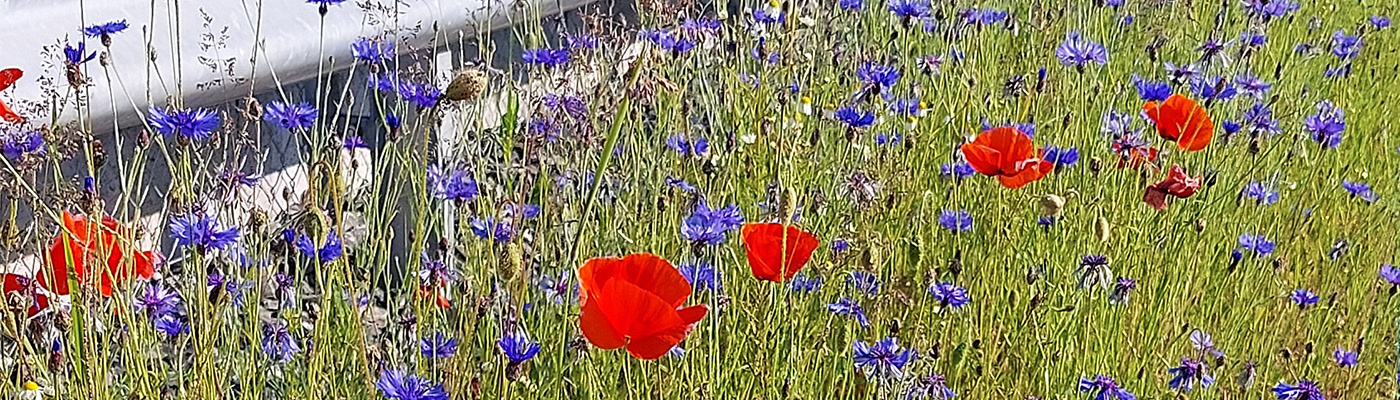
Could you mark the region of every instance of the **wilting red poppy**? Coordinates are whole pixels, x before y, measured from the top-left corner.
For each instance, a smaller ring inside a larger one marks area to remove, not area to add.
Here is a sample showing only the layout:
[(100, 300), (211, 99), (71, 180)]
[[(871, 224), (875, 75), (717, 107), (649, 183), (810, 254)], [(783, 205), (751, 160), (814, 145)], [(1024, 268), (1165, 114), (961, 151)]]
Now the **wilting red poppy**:
[(1012, 127), (1004, 126), (984, 131), (977, 136), (973, 142), (962, 145), (961, 149), (968, 163), (977, 171), (985, 175), (995, 176), (1004, 187), (1016, 189), (1043, 177), (1054, 169), (1054, 164), (1042, 158), (1042, 151), (1035, 148), (1030, 136)]
[(1201, 183), (1201, 177), (1191, 178), (1179, 165), (1172, 165), (1167, 178), (1163, 181), (1147, 186), (1143, 201), (1160, 211), (1166, 209), (1166, 197), (1170, 195), (1179, 198), (1186, 198), (1191, 196), (1199, 190)]
[[(69, 295), (68, 272), (71, 268), (83, 285), (95, 285), (101, 295), (111, 297), (113, 284), (122, 282), (133, 272), (140, 279), (150, 279), (154, 274), (154, 268), (161, 258), (160, 254), (153, 251), (126, 251), (122, 246), (130, 244), (127, 232), (111, 217), (104, 217), (100, 224), (91, 222), (84, 216), (71, 214), (65, 210), (62, 214), (63, 227), (48, 249), (49, 270), (41, 270), (36, 277), (41, 286), (59, 295)], [(92, 260), (105, 263), (106, 271), (97, 271), (99, 276), (90, 276), (87, 266)], [(125, 264), (129, 258), (131, 265)]]
[(793, 226), (785, 226), (780, 223), (750, 223), (743, 226), (742, 233), (746, 256), (753, 274), (757, 279), (775, 282), (783, 282), (789, 279), (804, 267), (819, 244), (818, 239), (813, 235)]
[(1211, 141), (1213, 134), (1213, 123), (1205, 109), (1194, 101), (1184, 96), (1178, 94), (1174, 94), (1160, 104), (1154, 101), (1150, 101), (1144, 104), (1143, 109), (1153, 121), (1160, 136), (1171, 141), (1175, 141), (1180, 148), (1187, 151), (1197, 151), (1205, 148)]
[(25, 276), (14, 274), (5, 273), (0, 275), (3, 276), (3, 292), (5, 299), (9, 299), (11, 293), (17, 293), (30, 299), (31, 300), (27, 315), (31, 317), (48, 307), (49, 303), (48, 298), (44, 294), (38, 293), (33, 285), (34, 281)]
[[(8, 88), (23, 76), (22, 70), (15, 68), (8, 68), (0, 71), (0, 92)], [(2, 101), (0, 101), (0, 120), (16, 124), (24, 122), (24, 118), (15, 112)]]
[(694, 324), (704, 317), (708, 310), (704, 305), (681, 308), (692, 292), (691, 286), (675, 267), (663, 258), (648, 253), (635, 253), (622, 258), (594, 258), (587, 261), (578, 271), (582, 309), (580, 325), (585, 336), (594, 346), (604, 349), (626, 347), (628, 352), (637, 358), (649, 360), (660, 358), (684, 339)]

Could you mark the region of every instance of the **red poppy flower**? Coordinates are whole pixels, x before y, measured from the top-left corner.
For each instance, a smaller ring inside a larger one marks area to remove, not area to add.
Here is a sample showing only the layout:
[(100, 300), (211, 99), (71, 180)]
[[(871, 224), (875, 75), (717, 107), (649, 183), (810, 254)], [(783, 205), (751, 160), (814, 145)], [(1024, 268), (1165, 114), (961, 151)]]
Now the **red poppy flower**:
[[(8, 88), (23, 76), (22, 70), (15, 68), (0, 70), (0, 92)], [(0, 101), (0, 120), (16, 124), (24, 122), (24, 118), (15, 112), (4, 103)]]
[(650, 360), (659, 358), (681, 342), (688, 334), (694, 324), (704, 317), (708, 309), (703, 305), (681, 308), (692, 292), (691, 284), (668, 261), (655, 255), (644, 253), (635, 253), (622, 258), (594, 258), (587, 261), (578, 271), (582, 309), (580, 325), (585, 336), (593, 345), (603, 349), (615, 349), (625, 346), (630, 354), (640, 359)]
[(757, 279), (775, 282), (785, 282), (804, 267), (819, 244), (818, 238), (793, 226), (785, 226), (780, 223), (750, 223), (743, 226), (742, 233), (746, 256), (752, 272)]
[(1034, 147), (1030, 136), (1012, 127), (1002, 126), (980, 133), (973, 142), (962, 145), (961, 149), (968, 163), (976, 170), (984, 175), (995, 176), (1004, 187), (1015, 189), (1040, 179), (1053, 170), (1054, 166), (1052, 162), (1042, 159), (1042, 152)]
[(1191, 196), (1199, 190), (1202, 179), (1198, 176), (1192, 179), (1179, 165), (1172, 165), (1167, 178), (1160, 182), (1149, 185), (1144, 195), (1144, 202), (1159, 210), (1166, 210), (1166, 197), (1170, 195), (1179, 198), (1186, 198)]
[(1178, 94), (1174, 94), (1165, 101), (1159, 104), (1153, 100), (1144, 104), (1143, 109), (1153, 121), (1160, 136), (1171, 141), (1175, 141), (1180, 148), (1187, 151), (1197, 151), (1205, 148), (1211, 141), (1213, 134), (1213, 123), (1205, 109), (1194, 101), (1184, 96)]
[(25, 276), (14, 274), (5, 273), (0, 275), (3, 276), (3, 290), (4, 298), (8, 299), (11, 293), (18, 293), (24, 296), (28, 296), (32, 301), (27, 313), (30, 318), (49, 306), (48, 298), (44, 294), (38, 293), (33, 285), (33, 280)]
[[(133, 272), (140, 279), (150, 279), (154, 274), (154, 267), (161, 259), (160, 254), (153, 251), (124, 251), (124, 246), (131, 245), (124, 229), (111, 217), (104, 217), (100, 223), (91, 223), (84, 215), (75, 215), (63, 210), (63, 228), (49, 246), (49, 271), (39, 271), (37, 279), (41, 286), (59, 295), (69, 295), (68, 273), (70, 269), (77, 274), (79, 281), (85, 285), (95, 285), (102, 296), (110, 297), (114, 284), (122, 282)], [(86, 268), (92, 260), (104, 262), (107, 268), (103, 271), (98, 271), (99, 276), (90, 276), (90, 269)]]

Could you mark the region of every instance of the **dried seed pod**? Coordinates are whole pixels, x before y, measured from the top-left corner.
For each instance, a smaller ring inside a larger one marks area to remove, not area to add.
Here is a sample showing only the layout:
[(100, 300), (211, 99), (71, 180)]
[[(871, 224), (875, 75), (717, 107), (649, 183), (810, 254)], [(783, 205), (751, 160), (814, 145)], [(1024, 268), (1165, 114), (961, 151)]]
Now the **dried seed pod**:
[(488, 83), (487, 74), (483, 70), (473, 68), (460, 71), (449, 84), (444, 92), (444, 97), (452, 101), (459, 101), (479, 98), (484, 92)]
[(1100, 216), (1096, 218), (1094, 227), (1095, 235), (1101, 242), (1106, 242), (1109, 240), (1111, 227), (1110, 223), (1105, 217)]
[(1041, 199), (1040, 204), (1042, 215), (1051, 216), (1059, 215), (1065, 204), (1065, 199), (1055, 194), (1047, 194)]

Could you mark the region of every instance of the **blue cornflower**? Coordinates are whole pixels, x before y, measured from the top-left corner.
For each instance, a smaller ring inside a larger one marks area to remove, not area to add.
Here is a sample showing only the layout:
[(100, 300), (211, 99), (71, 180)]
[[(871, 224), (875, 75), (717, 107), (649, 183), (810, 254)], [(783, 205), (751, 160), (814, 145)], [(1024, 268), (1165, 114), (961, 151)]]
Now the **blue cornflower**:
[(25, 155), (30, 154), (41, 156), (46, 153), (45, 144), (42, 132), (37, 130), (25, 133), (14, 133), (10, 135), (0, 136), (0, 143), (3, 143), (3, 152), (4, 156), (12, 160), (17, 161)]
[(868, 296), (874, 296), (879, 293), (881, 285), (879, 278), (875, 274), (865, 271), (858, 271), (850, 271), (850, 273), (846, 278), (846, 282), (854, 288)]
[(1391, 20), (1388, 16), (1374, 15), (1369, 18), (1369, 21), (1374, 28), (1378, 29), (1384, 29), (1389, 28), (1392, 24)]
[(124, 19), (86, 27), (82, 29), (83, 34), (88, 37), (104, 37), (104, 43), (109, 40), (110, 36), (121, 32), (129, 27), (128, 23)]
[(1290, 299), (1298, 305), (1300, 309), (1303, 309), (1317, 304), (1321, 297), (1310, 290), (1302, 288), (1298, 288), (1293, 291), (1290, 296)]
[(584, 33), (575, 35), (571, 34), (565, 35), (565, 39), (566, 47), (571, 50), (586, 49), (592, 49), (597, 48), (599, 43), (597, 37), (589, 34)]
[(1345, 128), (1345, 113), (1343, 109), (1336, 106), (1329, 100), (1321, 100), (1316, 105), (1317, 113), (1309, 116), (1305, 119), (1304, 128), (1314, 141), (1322, 145), (1325, 149), (1337, 147), (1342, 141)]
[(858, 68), (856, 72), (858, 78), (863, 82), (869, 85), (887, 88), (895, 86), (902, 75), (901, 71), (895, 66), (887, 66), (868, 62), (864, 62)]
[(681, 236), (690, 241), (703, 243), (713, 246), (717, 246), (726, 239), (728, 232), (739, 229), (744, 220), (736, 204), (731, 204), (727, 207), (711, 209), (705, 200), (701, 200), (696, 205), (694, 212), (684, 220), (681, 229)]
[(1004, 22), (1009, 16), (1009, 12), (1005, 10), (1000, 10), (985, 8), (976, 8), (974, 7), (960, 12), (964, 22), (968, 24), (992, 25)]
[(262, 352), (266, 355), (273, 361), (279, 363), (284, 363), (290, 361), (295, 355), (301, 351), (300, 345), (288, 330), (285, 322), (279, 320), (270, 323), (264, 326), (261, 344)]
[(1170, 389), (1181, 390), (1184, 392), (1190, 392), (1194, 387), (1198, 380), (1202, 389), (1209, 388), (1215, 381), (1214, 377), (1206, 372), (1206, 366), (1202, 363), (1194, 361), (1189, 358), (1182, 358), (1180, 366), (1168, 369), (1168, 373), (1172, 374), (1173, 378), (1169, 382)]
[(1132, 291), (1136, 290), (1136, 284), (1135, 280), (1125, 277), (1118, 277), (1115, 283), (1114, 287), (1110, 293), (1109, 300), (1110, 304), (1126, 304)]
[(284, 129), (294, 131), (298, 131), (310, 129), (316, 120), (318, 112), (313, 106), (306, 102), (302, 102), (297, 104), (289, 104), (278, 100), (268, 104), (264, 119)]
[(171, 314), (177, 312), (182, 304), (181, 298), (178, 292), (159, 282), (151, 282), (144, 289), (141, 294), (134, 299), (134, 305), (137, 310), (144, 311), (147, 316), (153, 320), (163, 315)]
[(682, 276), (697, 290), (702, 287), (707, 288), (713, 291), (717, 291), (722, 289), (722, 284), (719, 271), (708, 263), (700, 262), (693, 264), (683, 264), (676, 267)]
[(1058, 170), (1072, 166), (1079, 160), (1080, 154), (1076, 147), (1069, 147), (1061, 148), (1057, 146), (1049, 145), (1044, 148), (1043, 159), (1051, 162), (1055, 164), (1055, 169)]
[(896, 15), (906, 20), (925, 16), (931, 12), (931, 3), (927, 0), (889, 0), (888, 5), (889, 10)]
[(1390, 264), (1383, 264), (1380, 268), (1379, 273), (1380, 277), (1385, 281), (1389, 283), (1393, 286), (1400, 286), (1400, 268), (1395, 267)]
[(1241, 88), (1244, 93), (1257, 99), (1263, 99), (1265, 94), (1271, 89), (1272, 85), (1253, 75), (1247, 74), (1241, 74), (1236, 76), (1235, 83)]
[(64, 52), (66, 60), (69, 65), (79, 65), (90, 61), (96, 57), (96, 52), (88, 53), (86, 51), (85, 42), (78, 42), (76, 49), (70, 45), (65, 46)]
[(1334, 32), (1331, 53), (1341, 59), (1350, 59), (1356, 57), (1359, 53), (1363, 45), (1362, 39), (1358, 36), (1354, 36), (1346, 35), (1342, 29)]
[(1268, 185), (1262, 183), (1257, 181), (1253, 181), (1246, 185), (1243, 191), (1244, 195), (1248, 197), (1253, 198), (1258, 205), (1268, 205), (1276, 203), (1279, 199), (1279, 192)]
[(684, 134), (675, 134), (666, 139), (667, 146), (681, 155), (689, 155), (700, 156), (708, 153), (708, 148), (709, 144), (708, 140), (702, 137), (696, 137), (693, 141), (688, 139)]
[(645, 30), (641, 34), (662, 49), (678, 54), (687, 52), (693, 49), (697, 46), (696, 42), (683, 38), (678, 35), (666, 31), (658, 30)]
[(1218, 349), (1209, 334), (1199, 329), (1194, 329), (1189, 336), (1192, 347), (1203, 355), (1208, 354), (1216, 358), (1224, 358), (1224, 352)]
[(1281, 18), (1288, 14), (1298, 10), (1300, 6), (1297, 1), (1289, 0), (1242, 0), (1242, 5), (1250, 16), (1266, 21)]
[(795, 292), (804, 293), (809, 293), (821, 289), (825, 283), (821, 277), (808, 277), (805, 273), (799, 272), (790, 279), (788, 283), (789, 289)]
[(1342, 187), (1353, 197), (1359, 198), (1369, 203), (1374, 203), (1378, 197), (1369, 184), (1362, 182), (1355, 182), (1347, 180), (1343, 180)]
[(1272, 117), (1272, 112), (1266, 104), (1262, 103), (1256, 103), (1246, 110), (1242, 118), (1249, 128), (1251, 133), (1256, 135), (1259, 134), (1275, 135), (1281, 132), (1278, 120)]
[(950, 400), (958, 396), (956, 393), (948, 387), (945, 377), (936, 373), (932, 373), (914, 382), (913, 382), (905, 392), (903, 399), (907, 400), (931, 398), (937, 400)]
[(939, 301), (941, 307), (961, 308), (970, 302), (970, 299), (965, 288), (956, 285), (950, 282), (940, 282), (931, 286), (928, 290), (935, 300)]
[(872, 345), (863, 341), (856, 341), (853, 345), (853, 363), (867, 378), (879, 382), (898, 382), (903, 380), (903, 368), (917, 357), (917, 352), (912, 349), (905, 350), (898, 345), (895, 337), (888, 337)]
[(426, 378), (419, 377), (402, 370), (384, 370), (375, 385), (383, 393), (386, 398), (394, 400), (448, 400), (449, 396), (441, 384), (434, 384)]
[(213, 132), (218, 126), (220, 120), (218, 115), (214, 112), (206, 109), (185, 109), (167, 113), (159, 108), (150, 107), (149, 112), (148, 122), (155, 131), (167, 137), (175, 135), (196, 140), (206, 139), (212, 136)]
[(570, 270), (565, 270), (560, 273), (558, 277), (548, 274), (543, 274), (540, 279), (538, 285), (552, 303), (557, 304), (564, 304), (566, 301), (571, 302), (576, 302), (578, 298), (577, 292), (578, 288), (577, 284), (573, 283), (573, 272)]
[(540, 349), (540, 345), (530, 339), (527, 335), (522, 332), (516, 332), (502, 337), (497, 343), (500, 350), (509, 360), (513, 364), (519, 364), (528, 361), (537, 355)]
[(1256, 256), (1266, 256), (1273, 252), (1275, 248), (1275, 242), (1268, 240), (1264, 235), (1258, 235), (1246, 233), (1239, 236), (1238, 241), (1240, 247), (1246, 250), (1250, 250), (1255, 252)]
[(838, 255), (845, 252), (849, 250), (850, 245), (848, 241), (844, 239), (837, 239), (830, 242), (830, 247), (833, 253), (834, 254)]
[(954, 233), (967, 232), (971, 231), (973, 227), (973, 223), (972, 218), (969, 212), (965, 210), (942, 210), (938, 219), (939, 224), (946, 229)]
[(542, 48), (538, 49), (533, 49), (522, 51), (522, 60), (528, 64), (549, 67), (558, 67), (567, 63), (570, 57), (567, 49), (557, 49)]
[(1299, 380), (1296, 385), (1291, 385), (1281, 381), (1275, 386), (1271, 390), (1279, 400), (1327, 400), (1322, 391), (1315, 382), (1308, 380)]
[[(856, 320), (862, 328), (869, 328), (870, 324), (860, 305), (854, 300), (850, 298), (841, 298), (836, 303), (832, 303), (827, 305), (828, 310), (834, 314), (848, 316)], [(795, 288), (794, 290), (799, 290)]]
[(1246, 30), (1240, 34), (1240, 41), (1243, 46), (1250, 47), (1258, 47), (1267, 43), (1267, 36), (1261, 33)]
[(976, 173), (975, 169), (968, 163), (959, 161), (960, 162), (947, 163), (940, 165), (940, 174), (945, 177), (952, 177), (959, 181), (963, 179), (971, 176)]
[(382, 41), (361, 37), (351, 44), (352, 55), (358, 60), (369, 63), (390, 62), (396, 55), (395, 44), (391, 41)]
[(179, 316), (171, 314), (164, 314), (154, 320), (153, 325), (154, 329), (167, 335), (172, 337), (190, 333), (190, 328)]
[(851, 10), (858, 11), (863, 8), (863, 0), (840, 0), (838, 4), (839, 8), (843, 10)]
[(484, 218), (477, 217), (472, 220), (470, 224), (471, 231), (479, 238), (484, 239), (491, 239), (502, 243), (511, 241), (514, 235), (513, 227), (509, 220), (502, 220), (498, 221), (493, 217), (488, 216)]
[(1221, 101), (1228, 101), (1234, 98), (1238, 94), (1238, 90), (1233, 82), (1220, 76), (1207, 77), (1199, 76), (1190, 80), (1190, 86), (1193, 92), (1203, 99)]
[(906, 116), (920, 116), (921, 112), (921, 101), (917, 98), (901, 98), (889, 103), (890, 112), (897, 115)]
[(455, 338), (447, 336), (438, 331), (433, 337), (425, 337), (420, 340), (419, 348), (424, 357), (431, 358), (450, 358), (458, 351), (458, 343)]
[(872, 125), (875, 121), (875, 114), (872, 112), (863, 112), (851, 106), (847, 106), (839, 109), (834, 112), (835, 117), (849, 126), (853, 128), (860, 128)]
[(441, 95), (441, 90), (434, 85), (420, 84), (400, 80), (396, 89), (403, 101), (409, 102), (417, 105), (423, 108), (427, 108), (435, 106)]
[(351, 135), (344, 138), (342, 142), (342, 147), (347, 150), (362, 149), (366, 149), (369, 147), (362, 137), (357, 135)]
[(438, 199), (465, 202), (474, 199), (478, 194), (478, 188), (477, 181), (469, 176), (464, 170), (458, 169), (447, 171), (436, 165), (432, 165), (427, 168), (427, 179), (429, 191)]
[(875, 135), (874, 140), (876, 145), (881, 146), (887, 146), (885, 145), (893, 146), (898, 144), (902, 138), (902, 136), (898, 134), (887, 134), (882, 132)]
[(1200, 66), (1195, 63), (1178, 66), (1171, 62), (1164, 62), (1164, 68), (1170, 77), (1172, 82), (1176, 84), (1180, 84), (1195, 79), (1201, 72)]
[(1236, 121), (1230, 120), (1226, 120), (1221, 122), (1221, 126), (1227, 136), (1232, 135), (1240, 131), (1242, 125)]
[(307, 234), (299, 234), (290, 228), (283, 231), (284, 239), (291, 243), (306, 257), (317, 259), (322, 263), (326, 263), (334, 260), (340, 257), (343, 252), (343, 248), (340, 238), (333, 232), (328, 233), (324, 244), (318, 249), (312, 239)]
[(220, 230), (214, 215), (200, 213), (192, 213), (172, 218), (169, 227), (171, 236), (175, 241), (177, 246), (191, 246), (203, 250), (221, 250), (234, 243), (239, 235), (239, 230), (236, 226)]
[(1358, 363), (1358, 354), (1355, 352), (1340, 348), (1338, 348), (1333, 354), (1334, 360), (1339, 366), (1348, 368), (1355, 367)]
[(1124, 388), (1120, 387), (1113, 378), (1105, 375), (1098, 375), (1093, 379), (1081, 378), (1079, 382), (1078, 388), (1080, 392), (1089, 393), (1093, 394), (1093, 400), (1135, 400), (1136, 396)]
[(1055, 55), (1063, 65), (1075, 67), (1082, 72), (1085, 65), (1091, 62), (1104, 66), (1108, 61), (1108, 52), (1103, 45), (1086, 40), (1079, 32), (1072, 31), (1067, 34), (1066, 39), (1056, 48)]
[(666, 185), (669, 187), (674, 187), (686, 192), (694, 192), (697, 188), (693, 185), (686, 181), (682, 179), (673, 177), (667, 177), (665, 180)]

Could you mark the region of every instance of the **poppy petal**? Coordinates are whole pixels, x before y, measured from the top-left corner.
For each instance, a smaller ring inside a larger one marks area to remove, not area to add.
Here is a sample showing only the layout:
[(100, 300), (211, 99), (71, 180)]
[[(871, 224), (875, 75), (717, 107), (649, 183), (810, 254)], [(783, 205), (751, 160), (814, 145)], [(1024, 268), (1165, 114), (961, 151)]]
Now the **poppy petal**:
[(9, 107), (2, 101), (0, 101), (0, 120), (15, 124), (23, 123), (25, 119)]
[(1159, 188), (1157, 184), (1154, 184), (1147, 187), (1144, 194), (1143, 201), (1147, 204), (1158, 210), (1165, 210), (1167, 207), (1166, 200), (1167, 192)]
[(580, 327), (585, 337), (596, 347), (607, 350), (619, 348), (626, 343), (621, 333), (616, 330), (604, 314), (597, 300), (589, 299), (584, 302), (581, 309), (580, 322)]
[(1042, 178), (1054, 169), (1054, 164), (1048, 161), (1042, 160), (1034, 160), (1025, 164), (1023, 168), (1020, 172), (1010, 176), (1004, 175), (996, 177), (1001, 185), (1009, 189), (1017, 189)]
[(961, 149), (967, 163), (974, 168), (977, 172), (987, 175), (995, 176), (999, 174), (1000, 154), (998, 151), (974, 142), (962, 145)]
[(8, 68), (0, 71), (0, 90), (4, 90), (8, 88), (20, 79), (23, 75), (22, 69), (14, 68)]
[(761, 280), (780, 282), (788, 280), (805, 266), (819, 242), (815, 236), (792, 226), (785, 226), (779, 223), (752, 223), (745, 225), (742, 231), (746, 256), (754, 276)]

